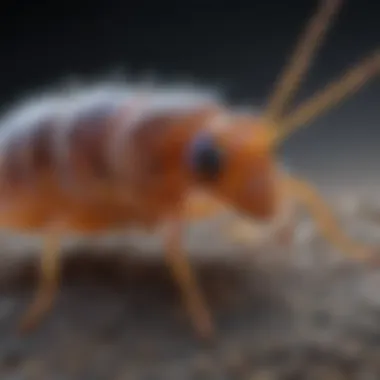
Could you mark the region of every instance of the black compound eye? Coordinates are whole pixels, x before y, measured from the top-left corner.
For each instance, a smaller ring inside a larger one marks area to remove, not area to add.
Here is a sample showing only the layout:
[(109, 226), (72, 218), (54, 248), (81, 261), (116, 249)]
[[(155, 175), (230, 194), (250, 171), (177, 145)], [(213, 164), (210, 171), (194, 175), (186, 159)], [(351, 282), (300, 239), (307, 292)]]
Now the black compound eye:
[(196, 137), (192, 144), (190, 151), (190, 164), (195, 173), (203, 180), (214, 180), (218, 177), (222, 170), (223, 162), (223, 156), (222, 152), (220, 148), (212, 137), (207, 135), (201, 135)]

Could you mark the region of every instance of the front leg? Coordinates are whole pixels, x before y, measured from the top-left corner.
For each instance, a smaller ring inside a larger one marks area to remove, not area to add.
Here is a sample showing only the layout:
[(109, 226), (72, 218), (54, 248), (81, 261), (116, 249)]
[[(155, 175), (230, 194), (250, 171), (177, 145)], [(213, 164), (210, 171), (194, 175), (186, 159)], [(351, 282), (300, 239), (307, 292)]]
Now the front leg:
[(209, 339), (213, 337), (214, 333), (214, 326), (211, 315), (206, 302), (199, 287), (196, 277), (191, 267), (189, 260), (184, 253), (181, 245), (182, 229), (183, 220), (179, 217), (175, 217), (170, 221), (166, 239), (166, 250), (165, 255), (168, 266), (180, 288), (186, 305), (188, 309), (194, 327), (199, 335), (203, 339)]
[(377, 250), (373, 247), (357, 242), (345, 234), (336, 221), (331, 211), (322, 198), (314, 188), (314, 187), (305, 181), (292, 176), (287, 176), (285, 179), (285, 184), (287, 187), (289, 192), (294, 198), (296, 200), (303, 204), (311, 213), (321, 232), (324, 237), (337, 248), (349, 255), (352, 258), (361, 261), (374, 260), (377, 262), (376, 254)]

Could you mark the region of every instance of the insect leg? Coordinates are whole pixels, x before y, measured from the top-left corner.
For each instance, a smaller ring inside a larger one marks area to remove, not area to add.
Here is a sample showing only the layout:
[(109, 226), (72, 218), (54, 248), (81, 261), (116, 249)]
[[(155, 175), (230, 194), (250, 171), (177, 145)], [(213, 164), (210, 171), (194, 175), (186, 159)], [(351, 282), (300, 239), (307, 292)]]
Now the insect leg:
[(305, 181), (288, 175), (285, 180), (289, 192), (293, 198), (300, 202), (310, 211), (322, 233), (334, 246), (346, 253), (352, 258), (360, 260), (365, 260), (375, 258), (374, 256), (376, 252), (374, 247), (364, 245), (353, 240), (348, 236), (344, 232), (339, 226), (330, 209), (322, 198), (317, 192), (314, 187)]
[(59, 283), (59, 261), (60, 239), (58, 235), (50, 233), (45, 240), (41, 258), (41, 273), (39, 277), (39, 285), (34, 300), (27, 310), (21, 322), (20, 327), (21, 332), (28, 332), (36, 327), (51, 307), (56, 295)]
[(212, 318), (206, 303), (203, 297), (194, 273), (192, 269), (189, 261), (182, 249), (181, 244), (182, 221), (179, 217), (170, 222), (166, 243), (166, 261), (176, 281), (180, 287), (186, 305), (195, 328), (200, 337), (204, 339), (209, 339), (213, 337), (214, 333), (214, 326)]

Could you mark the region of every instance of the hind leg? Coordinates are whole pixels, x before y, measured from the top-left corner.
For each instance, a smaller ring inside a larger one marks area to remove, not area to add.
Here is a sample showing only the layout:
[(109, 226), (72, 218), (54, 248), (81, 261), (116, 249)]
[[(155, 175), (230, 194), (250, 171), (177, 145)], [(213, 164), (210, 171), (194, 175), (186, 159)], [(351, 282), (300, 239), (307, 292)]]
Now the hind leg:
[(21, 332), (27, 332), (34, 329), (42, 320), (51, 308), (54, 302), (59, 285), (60, 271), (59, 261), (60, 239), (58, 235), (51, 233), (46, 237), (41, 257), (39, 283), (37, 291), (35, 295), (34, 300), (27, 310), (21, 321), (19, 328)]

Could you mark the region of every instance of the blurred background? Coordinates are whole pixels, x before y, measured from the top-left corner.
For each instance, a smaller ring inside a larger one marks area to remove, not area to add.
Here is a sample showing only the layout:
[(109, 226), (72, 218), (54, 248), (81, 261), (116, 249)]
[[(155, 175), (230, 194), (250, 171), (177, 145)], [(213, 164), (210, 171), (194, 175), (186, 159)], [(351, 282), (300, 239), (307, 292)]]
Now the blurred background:
[[(109, 78), (125, 77), (134, 80), (152, 78), (161, 83), (183, 81), (222, 89), (230, 103), (263, 107), (284, 64), (305, 24), (319, 4), (316, 0), (256, 1), (170, 1), (166, 0), (112, 1), (4, 1), (2, 5), (0, 16), (1, 77), (0, 102), (4, 110), (21, 97), (75, 80), (92, 82)], [(278, 349), (280, 338), (274, 340), (277, 345), (271, 352), (286, 355), (276, 359), (288, 369), (270, 372), (270, 363), (258, 360), (246, 347), (250, 344), (244, 338), (260, 335), (268, 327), (258, 327), (262, 321), (271, 319), (268, 315), (281, 314), (275, 301), (268, 306), (267, 301), (255, 301), (252, 311), (242, 310), (240, 317), (220, 317), (224, 329), (223, 342), (214, 349), (203, 351), (186, 330), (186, 318), (176, 333), (177, 337), (167, 338), (170, 323), (164, 321), (167, 316), (157, 300), (149, 306), (152, 295), (141, 284), (133, 289), (139, 296), (126, 289), (111, 291), (92, 287), (68, 290), (48, 326), (27, 341), (16, 338), (11, 331), (12, 321), (23, 309), (31, 294), (7, 294), (0, 305), (13, 305), (8, 315), (0, 325), (0, 368), (3, 373), (2, 379), (151, 379), (185, 379), (189, 378), (220, 379), (307, 379), (306, 360), (300, 353), (299, 345)], [(379, 181), (378, 168), (380, 141), (380, 84), (377, 78), (359, 92), (294, 135), (283, 147), (280, 157), (292, 170), (314, 180), (320, 187), (334, 185), (339, 189), (373, 188)], [(379, 11), (377, 2), (369, 0), (346, 0), (294, 102), (301, 101), (380, 45)], [(375, 369), (380, 349), (375, 341), (370, 351), (360, 352), (359, 340), (352, 338), (349, 342), (337, 340), (336, 346), (326, 355), (327, 361), (338, 355), (343, 364), (312, 379), (343, 378), (377, 379), (380, 374)], [(334, 309), (335, 326), (342, 326), (341, 313), (365, 324), (369, 314), (352, 314), (364, 296), (360, 293), (355, 300), (342, 301), (342, 294), (355, 293), (351, 272), (334, 288), (339, 296), (328, 298), (335, 275), (325, 282), (325, 318)], [(277, 277), (298, 289), (298, 295), (303, 301), (317, 297), (310, 289), (319, 290), (318, 281), (302, 290), (299, 281), (305, 274)], [(308, 312), (300, 311), (287, 322), (298, 327), (301, 313), (304, 322), (315, 310), (309, 304)], [(155, 306), (163, 314), (146, 327), (147, 319), (138, 312), (155, 313)], [(369, 353), (374, 355), (367, 377), (359, 358), (369, 358)], [(99, 322), (86, 332), (87, 324), (93, 317)], [(137, 313), (130, 315), (131, 299), (135, 301)], [(336, 347), (350, 347), (345, 354), (337, 354)], [(368, 334), (372, 337), (380, 335), (374, 326)], [(231, 360), (231, 370), (225, 369), (227, 355)], [(233, 274), (222, 272), (222, 283)], [(74, 354), (76, 346), (81, 347), (80, 354)], [(285, 326), (284, 318), (275, 326)], [(335, 310), (340, 301), (346, 306)], [(305, 371), (298, 371), (296, 360)], [(233, 326), (238, 326), (239, 333), (234, 334)], [(88, 293), (98, 301), (89, 301)], [(165, 340), (167, 349), (159, 348)], [(140, 295), (144, 306), (139, 305)], [(292, 298), (290, 287), (287, 295)], [(251, 335), (245, 332), (250, 327)]]

